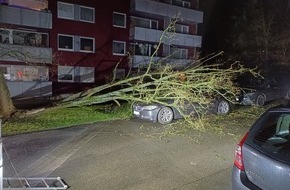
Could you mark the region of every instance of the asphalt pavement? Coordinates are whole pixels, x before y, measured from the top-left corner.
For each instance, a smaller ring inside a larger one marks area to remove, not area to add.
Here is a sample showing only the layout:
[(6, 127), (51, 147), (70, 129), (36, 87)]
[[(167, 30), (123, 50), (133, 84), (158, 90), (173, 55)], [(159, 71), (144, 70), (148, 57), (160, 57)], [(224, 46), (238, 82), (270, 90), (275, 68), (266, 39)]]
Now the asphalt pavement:
[(245, 131), (236, 129), (210, 130), (202, 132), (192, 131), (187, 135), (181, 135), (165, 136), (160, 133), (166, 130), (162, 125), (136, 119), (104, 122), (56, 130), (11, 136), (3, 138), (4, 172), (4, 177), (61, 177), (69, 186), (70, 190), (139, 190), (171, 190), (185, 190), (189, 189), (200, 190), (231, 190), (230, 180), (231, 170), (233, 163), (234, 150), (238, 140)]

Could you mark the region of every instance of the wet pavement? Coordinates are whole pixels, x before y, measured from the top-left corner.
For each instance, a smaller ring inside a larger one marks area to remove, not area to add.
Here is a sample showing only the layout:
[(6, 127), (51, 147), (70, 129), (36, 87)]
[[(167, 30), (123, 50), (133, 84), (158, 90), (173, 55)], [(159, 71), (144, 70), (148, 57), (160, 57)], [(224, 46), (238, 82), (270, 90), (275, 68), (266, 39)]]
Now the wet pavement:
[(158, 124), (135, 119), (105, 122), (56, 130), (11, 136), (3, 138), (4, 172), (4, 177), (62, 177), (72, 190), (85, 190), (100, 189), (104, 190), (135, 189), (162, 189), (166, 190), (171, 189), (185, 190), (190, 189), (200, 190), (205, 189), (231, 189), (230, 182), (230, 175), (233, 162), (234, 151), (237, 141), (244, 131), (226, 131), (222, 133), (216, 131), (198, 132), (200, 131), (191, 132), (190, 135), (168, 137), (159, 134), (166, 129)]

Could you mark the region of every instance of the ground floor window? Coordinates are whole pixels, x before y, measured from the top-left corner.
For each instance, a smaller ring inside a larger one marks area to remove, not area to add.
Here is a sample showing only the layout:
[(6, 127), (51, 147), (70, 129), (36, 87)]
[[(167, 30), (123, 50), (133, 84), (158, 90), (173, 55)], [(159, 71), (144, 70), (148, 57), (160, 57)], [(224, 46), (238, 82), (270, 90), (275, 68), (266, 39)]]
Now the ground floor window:
[(48, 81), (49, 78), (48, 73), (48, 68), (43, 66), (34, 66), (14, 65), (0, 65), (0, 69), (4, 75), (5, 79), (8, 81)]
[(95, 82), (95, 78), (94, 67), (83, 67), (65, 66), (58, 66), (58, 81), (61, 82), (78, 82), (87, 83), (91, 83)]

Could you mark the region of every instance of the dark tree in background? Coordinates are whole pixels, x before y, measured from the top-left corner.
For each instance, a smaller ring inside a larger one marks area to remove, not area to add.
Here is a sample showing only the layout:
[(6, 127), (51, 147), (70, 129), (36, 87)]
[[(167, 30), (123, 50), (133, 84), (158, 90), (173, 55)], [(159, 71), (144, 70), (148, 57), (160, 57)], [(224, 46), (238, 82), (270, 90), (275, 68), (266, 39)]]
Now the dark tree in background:
[(248, 66), (259, 66), (265, 71), (280, 67), (290, 66), (289, 62), (290, 60), (290, 0), (245, 0), (241, 1), (223, 0), (210, 0), (202, 2), (201, 7), (205, 14), (204, 17), (205, 21), (204, 28), (203, 54), (221, 51), (225, 51), (225, 54), (230, 58), (241, 61)]

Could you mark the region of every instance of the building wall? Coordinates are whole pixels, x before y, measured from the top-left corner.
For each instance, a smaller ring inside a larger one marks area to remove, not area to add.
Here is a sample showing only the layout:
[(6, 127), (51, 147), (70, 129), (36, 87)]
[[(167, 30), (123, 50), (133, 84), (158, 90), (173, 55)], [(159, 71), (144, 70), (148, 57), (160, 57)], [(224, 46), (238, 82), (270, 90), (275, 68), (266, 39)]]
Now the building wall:
[[(57, 1), (49, 1), (49, 10), (51, 10), (53, 17), (53, 28), (50, 35), (50, 43), (53, 50), (54, 50), (55, 60), (54, 68), (55, 72), (52, 72), (51, 78), (54, 83), (55, 93), (62, 92), (57, 89), (63, 88), (68, 85), (71, 86), (78, 86), (77, 90), (81, 86), (85, 87), (94, 85), (90, 84), (85, 84), (87, 83), (72, 85), (69, 81), (68, 84), (62, 82), (58, 82), (57, 71), (57, 65), (61, 65), (81, 67), (91, 67), (95, 68), (95, 81), (90, 81), (99, 84), (105, 82), (106, 78), (112, 74), (112, 71), (120, 60), (123, 59), (123, 61), (119, 66), (119, 68), (125, 68), (127, 67), (125, 56), (112, 55), (112, 44), (114, 40), (126, 42), (127, 47), (129, 32), (128, 22), (129, 0), (120, 0), (116, 1), (112, 0), (100, 1), (84, 1), (80, 0), (68, 1), (60, 1), (73, 4), (76, 6), (84, 6), (94, 8), (95, 18), (93, 23), (58, 18), (57, 7)], [(73, 51), (58, 50), (58, 35), (61, 34), (76, 36), (89, 37), (94, 39), (95, 51), (88, 53)], [(126, 27), (124, 28), (113, 27), (113, 12), (118, 12), (126, 14)], [(79, 83), (79, 81), (74, 81), (74, 83)], [(68, 91), (67, 87), (65, 91)]]
[[(196, 56), (197, 47), (200, 47), (201, 37), (197, 35), (198, 31), (198, 24), (202, 22), (203, 12), (196, 10), (198, 7), (198, 0), (189, 0), (186, 2), (191, 2), (190, 7), (180, 7), (170, 3), (180, 3), (180, 0), (157, 0), (153, 1), (145, 0), (104, 0), (94, 1), (72, 0), (50, 0), (42, 5), (33, 6), (35, 0), (24, 1), (26, 0), (7, 0), (5, 4), (0, 6), (1, 10), (5, 10), (0, 13), (0, 28), (8, 28), (11, 33), (15, 30), (20, 30), (31, 31), (27, 37), (34, 32), (43, 35), (41, 39), (47, 39), (47, 45), (35, 47), (30, 47), (25, 44), (16, 46), (11, 38), (9, 44), (5, 45), (3, 38), (0, 45), (10, 48), (26, 49), (31, 55), (38, 54), (42, 54), (44, 60), (40, 64), (39, 59), (29, 59), (37, 69), (23, 61), (4, 57), (0, 58), (0, 69), (12, 71), (13, 76), (6, 75), (11, 80), (28, 82), (35, 81), (52, 82), (53, 95), (65, 93), (71, 93), (93, 87), (109, 81), (116, 66), (118, 66), (118, 71), (122, 76), (131, 64), (131, 62), (125, 54), (134, 46), (144, 50), (144, 45), (152, 47), (156, 45), (159, 41), (159, 36), (166, 27), (170, 20), (173, 11), (182, 10), (185, 19), (180, 20), (178, 24), (189, 26), (188, 33), (180, 33), (175, 35), (179, 38), (175, 43), (175, 48), (181, 49), (180, 55), (185, 49), (189, 59)], [(158, 28), (144, 28), (135, 26), (130, 17), (137, 17), (154, 20), (158, 21)], [(157, 61), (171, 53), (170, 46), (166, 44), (161, 46), (155, 60)], [(124, 27), (114, 26), (113, 15), (126, 18), (126, 22)], [(149, 60), (148, 57), (133, 54), (133, 60), (138, 60), (137, 66)], [(25, 13), (26, 17), (8, 18), (11, 13), (10, 9), (20, 14)], [(173, 57), (172, 62), (189, 63), (183, 56), (179, 60)], [(85, 18), (92, 19), (91, 22), (80, 21)], [(36, 73), (31, 77), (25, 76), (30, 73), (28, 71)], [(45, 15), (36, 19), (34, 14)], [(24, 76), (16, 70), (23, 69)], [(124, 53), (112, 54), (116, 50)], [(91, 17), (87, 17), (87, 13), (94, 15)], [(5, 34), (0, 30), (0, 36)], [(144, 8), (143, 4), (150, 6)], [(13, 83), (14, 89), (17, 83)], [(113, 41), (116, 46), (114, 49), (113, 45)], [(160, 11), (151, 12), (156, 9)], [(88, 12), (81, 12), (85, 9)], [(14, 2), (19, 3), (14, 6)], [(60, 13), (57, 8), (61, 8)], [(1, 16), (5, 12), (6, 16)], [(28, 18), (33, 16), (33, 20)], [(26, 89), (24, 94), (28, 94)], [(27, 85), (20, 84), (22, 87)], [(18, 95), (22, 93), (17, 92)]]

